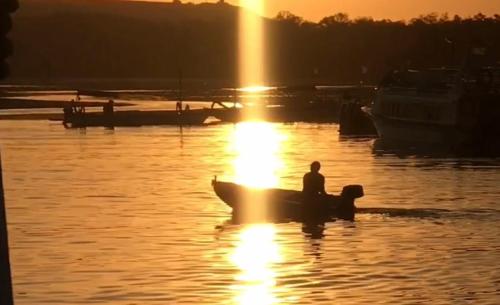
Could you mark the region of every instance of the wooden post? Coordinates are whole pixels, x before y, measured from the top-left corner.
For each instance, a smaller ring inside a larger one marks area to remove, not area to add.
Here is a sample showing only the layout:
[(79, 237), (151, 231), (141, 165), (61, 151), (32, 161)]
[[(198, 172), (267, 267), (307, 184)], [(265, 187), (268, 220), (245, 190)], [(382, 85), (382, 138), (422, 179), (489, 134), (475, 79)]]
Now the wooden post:
[(0, 304), (5, 305), (12, 305), (14, 304), (12, 288), (12, 280), (11, 275), (9, 255), (8, 240), (8, 234), (6, 216), (6, 210), (5, 205), (3, 183), (2, 174), (1, 157), (0, 160)]
[[(12, 286), (8, 242), (8, 235), (5, 202), (3, 185), (1, 160), (0, 156), (0, 305), (14, 305)], [(17, 0), (0, 0), (0, 24), (2, 24), (2, 28), (0, 31), (0, 41), (4, 41), (0, 46), (0, 79), (5, 78), (8, 74), (8, 66), (4, 59), (10, 55), (13, 49), (8, 47), (9, 41), (6, 36), (10, 29), (12, 24), (9, 13), (16, 11), (19, 5)]]

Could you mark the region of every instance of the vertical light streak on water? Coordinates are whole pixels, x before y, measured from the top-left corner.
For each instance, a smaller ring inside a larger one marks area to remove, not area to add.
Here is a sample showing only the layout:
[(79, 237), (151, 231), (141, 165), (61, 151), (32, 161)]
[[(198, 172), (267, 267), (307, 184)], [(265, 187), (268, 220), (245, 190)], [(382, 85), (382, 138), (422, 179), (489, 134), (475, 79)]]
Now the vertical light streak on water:
[[(265, 65), (266, 67), (264, 45), (265, 47), (265, 34), (263, 20), (261, 16), (264, 15), (264, 0), (241, 0), (239, 5), (243, 8), (240, 10), (239, 23), (239, 86), (249, 88), (260, 88), (265, 82)], [(259, 107), (248, 107), (244, 109), (244, 114), (248, 117), (260, 119), (265, 119), (265, 115)], [(260, 104), (259, 95), (255, 94), (247, 102), (254, 105)]]
[[(237, 183), (256, 190), (260, 189), (277, 187), (279, 184), (279, 178), (280, 174), (285, 167), (281, 154), (283, 149), (283, 145), (287, 137), (278, 130), (275, 125), (264, 122), (244, 122), (236, 125), (233, 134), (231, 145), (231, 150), (235, 157), (233, 160), (233, 167), (236, 184)], [(267, 220), (272, 216), (268, 214), (268, 205), (266, 193), (258, 191), (246, 192), (241, 200), (241, 220), (245, 222), (251, 222)]]
[[(248, 227), (240, 233), (239, 243), (230, 260), (242, 271), (236, 277), (236, 303), (241, 305), (252, 304), (271, 305), (280, 303), (273, 292), (276, 284), (275, 275), (272, 265), (280, 260), (279, 250), (274, 238), (276, 232), (273, 225), (258, 225)], [(234, 161), (234, 167), (236, 174), (236, 182), (254, 188), (277, 187), (279, 179), (276, 172), (282, 164), (278, 157), (281, 139), (275, 127), (267, 123), (261, 122), (249, 122), (238, 124), (235, 129), (233, 142), (237, 157)], [(265, 83), (264, 34), (262, 18), (264, 11), (264, 0), (240, 0), (241, 9), (239, 25), (239, 87), (258, 88)], [(256, 192), (245, 196), (243, 204), (243, 221), (252, 221), (256, 219), (267, 219), (266, 208), (268, 198), (261, 192)], [(265, 121), (265, 114), (260, 107), (254, 107), (262, 103), (257, 93), (246, 101), (255, 106), (244, 108), (243, 115), (258, 121)]]
[[(272, 160), (273, 150), (276, 146), (276, 141), (273, 137), (272, 126), (256, 123), (254, 124), (241, 124), (236, 129), (234, 141), (238, 156), (234, 164), (238, 182), (253, 187), (270, 187), (277, 184), (277, 179), (274, 175), (275, 160)], [(264, 54), (264, 31), (262, 17), (264, 10), (264, 0), (240, 0), (239, 33), (239, 87), (256, 88), (264, 83), (265, 74), (264, 69), (265, 65)], [(259, 192), (242, 198), (244, 210), (242, 215), (250, 219), (265, 217), (266, 198)], [(265, 114), (261, 112), (261, 107), (244, 107), (243, 115), (254, 120), (260, 121), (265, 119)], [(252, 95), (251, 99), (246, 102), (256, 105), (260, 104), (259, 95)]]
[(241, 305), (251, 305), (255, 304), (266, 305), (280, 304), (280, 301), (275, 293), (276, 287), (276, 272), (272, 265), (282, 261), (280, 250), (277, 242), (275, 241), (276, 229), (272, 224), (250, 225), (240, 232), (238, 244), (230, 258), (231, 261), (241, 272), (235, 276), (238, 284), (233, 286), (235, 294), (235, 303)]

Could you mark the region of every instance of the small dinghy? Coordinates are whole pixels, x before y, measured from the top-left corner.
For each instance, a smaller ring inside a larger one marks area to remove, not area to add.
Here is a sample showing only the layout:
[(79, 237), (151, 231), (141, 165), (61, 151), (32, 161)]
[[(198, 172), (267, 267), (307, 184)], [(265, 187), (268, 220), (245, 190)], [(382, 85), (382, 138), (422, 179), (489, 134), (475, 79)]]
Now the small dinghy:
[[(220, 199), (233, 209), (233, 218), (242, 219), (250, 217), (249, 221), (290, 220), (303, 222), (314, 221), (327, 221), (336, 218), (350, 220), (354, 220), (354, 217), (356, 208), (354, 203), (356, 199), (364, 196), (363, 187), (360, 185), (349, 185), (344, 187), (340, 195), (327, 195), (314, 197), (304, 196), (301, 191), (278, 189), (254, 189), (233, 183), (218, 181), (216, 177), (212, 181), (212, 185), (215, 192)], [(248, 211), (259, 211), (255, 213), (248, 213)]]

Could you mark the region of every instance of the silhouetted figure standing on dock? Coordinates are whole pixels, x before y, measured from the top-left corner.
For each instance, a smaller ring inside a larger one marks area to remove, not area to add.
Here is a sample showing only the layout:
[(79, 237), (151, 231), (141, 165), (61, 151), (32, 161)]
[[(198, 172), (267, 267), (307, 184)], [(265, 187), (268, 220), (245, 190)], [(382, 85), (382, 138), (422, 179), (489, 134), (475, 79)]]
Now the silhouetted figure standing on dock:
[(107, 104), (103, 105), (103, 114), (106, 119), (106, 127), (112, 129), (114, 128), (114, 100), (110, 99)]
[(327, 194), (325, 190), (325, 179), (323, 175), (319, 173), (321, 166), (318, 161), (313, 161), (310, 166), (310, 172), (306, 173), (303, 178), (303, 191), (302, 189), (303, 194), (309, 197), (314, 197)]
[(68, 122), (70, 122), (72, 118), (74, 108), (72, 104), (70, 103), (66, 104), (65, 104), (63, 108), (63, 122), (62, 122), (65, 127), (67, 127)]
[(77, 111), (77, 107), (75, 101), (75, 99), (71, 99), (70, 103), (69, 103), (71, 110), (71, 114), (76, 113)]
[(180, 113), (183, 111), (182, 107), (182, 103), (181, 101), (177, 101), (176, 104), (176, 110), (179, 114)]
[(75, 108), (74, 107), (74, 100), (72, 100), (72, 101), (64, 105), (63, 110), (64, 115), (65, 119), (70, 117), (73, 113)]
[(111, 99), (110, 99), (107, 104), (103, 106), (103, 111), (105, 115), (113, 115), (114, 111), (114, 101)]

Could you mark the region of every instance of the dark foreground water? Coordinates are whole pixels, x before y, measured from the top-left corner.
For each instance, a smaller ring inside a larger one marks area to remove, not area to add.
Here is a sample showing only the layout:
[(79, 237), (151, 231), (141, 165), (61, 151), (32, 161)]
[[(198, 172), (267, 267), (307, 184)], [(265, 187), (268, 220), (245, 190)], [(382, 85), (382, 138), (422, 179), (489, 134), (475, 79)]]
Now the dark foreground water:
[[(339, 140), (336, 125), (283, 124), (246, 124), (185, 128), (167, 127), (71, 130), (47, 122), (1, 121), (0, 128), (16, 304), (245, 304), (260, 305), (285, 304), (500, 304), (500, 159), (460, 159), (398, 156), (372, 153), (372, 140)], [(358, 201), (358, 207), (375, 208), (357, 216), (356, 222), (339, 221), (326, 224), (324, 232), (310, 232), (299, 223), (238, 225), (230, 224), (230, 211), (213, 193), (210, 183), (213, 176), (257, 186), (277, 186), (300, 189), (302, 176), (312, 160), (322, 161), (328, 191), (338, 192), (344, 184), (359, 183), (364, 185), (366, 196)]]

